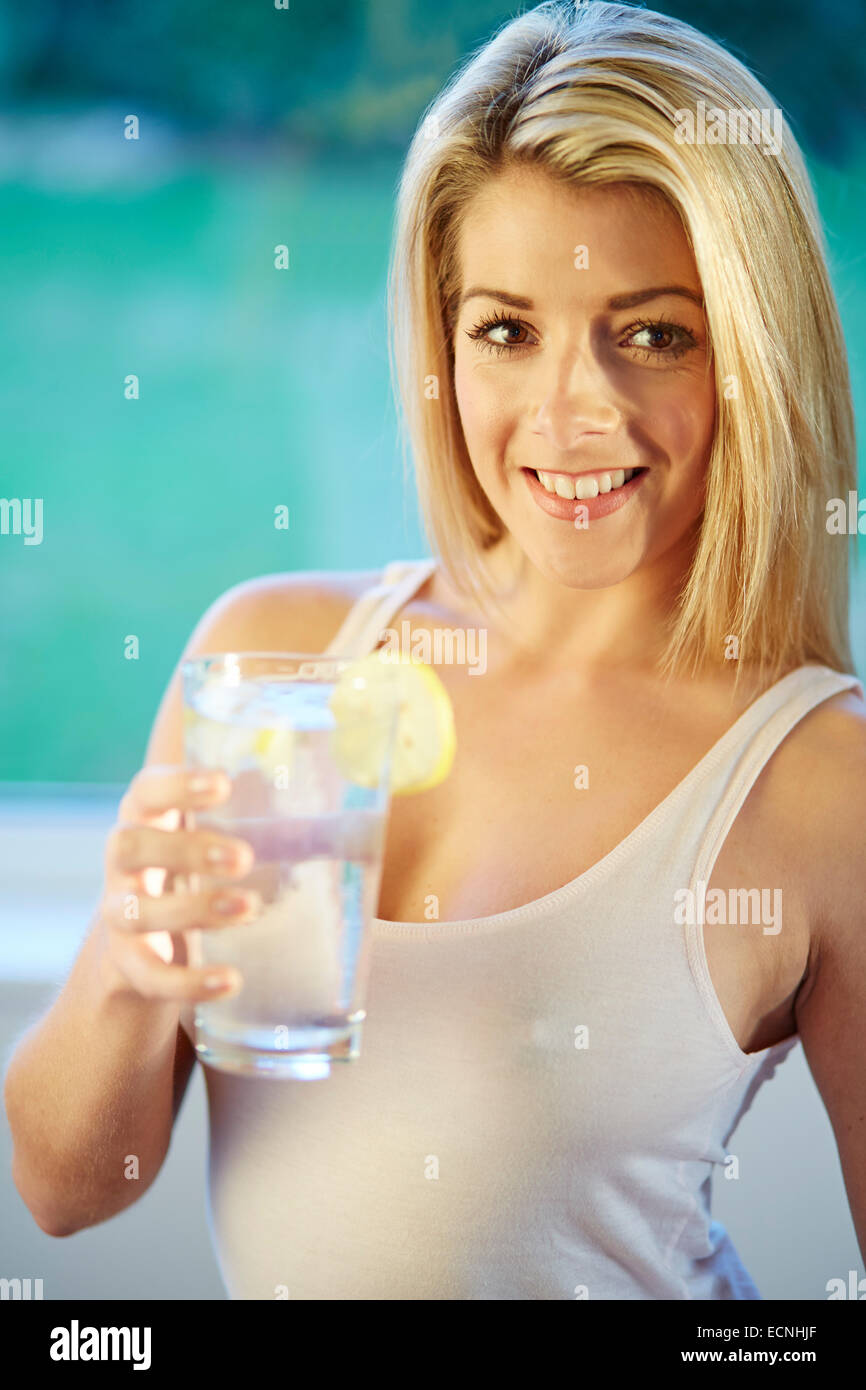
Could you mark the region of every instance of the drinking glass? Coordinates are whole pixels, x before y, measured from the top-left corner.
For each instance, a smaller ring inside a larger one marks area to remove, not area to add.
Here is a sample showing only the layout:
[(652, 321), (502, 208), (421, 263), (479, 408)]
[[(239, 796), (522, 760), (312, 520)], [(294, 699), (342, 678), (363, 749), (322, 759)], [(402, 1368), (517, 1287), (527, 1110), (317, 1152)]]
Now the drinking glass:
[[(377, 906), (398, 708), (396, 670), (383, 665), (364, 709), (365, 675), (352, 676), (351, 720), (342, 706), (339, 727), (329, 701), (338, 679), (355, 658), (319, 654), (241, 652), (210, 655), (182, 662), (185, 765), (225, 770), (232, 782), (230, 799), (208, 812), (189, 814), (184, 823), (246, 839), (255, 851), (254, 867), (243, 879), (198, 874), (185, 881), (193, 892), (240, 885), (259, 891), (262, 906), (252, 922), (188, 931), (190, 964), (238, 967), (244, 982), (236, 995), (195, 1005), (195, 1048), (203, 1063), (234, 1074), (303, 1079), (327, 1078), (333, 1064), (359, 1057), (368, 970), (369, 924)], [(355, 750), (347, 771), (358, 776), (357, 753), (362, 750), (361, 784), (347, 775), (346, 748)]]

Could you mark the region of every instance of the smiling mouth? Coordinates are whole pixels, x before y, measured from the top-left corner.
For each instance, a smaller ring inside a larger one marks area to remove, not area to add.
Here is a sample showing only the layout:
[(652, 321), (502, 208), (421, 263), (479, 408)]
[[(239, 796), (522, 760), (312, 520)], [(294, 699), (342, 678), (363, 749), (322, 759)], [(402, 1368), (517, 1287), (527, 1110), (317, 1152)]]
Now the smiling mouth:
[(522, 470), (534, 474), (547, 493), (568, 500), (589, 500), (601, 495), (620, 489), (634, 477), (647, 471), (646, 467), (629, 469), (601, 470), (573, 475), (564, 473), (554, 473), (532, 469)]

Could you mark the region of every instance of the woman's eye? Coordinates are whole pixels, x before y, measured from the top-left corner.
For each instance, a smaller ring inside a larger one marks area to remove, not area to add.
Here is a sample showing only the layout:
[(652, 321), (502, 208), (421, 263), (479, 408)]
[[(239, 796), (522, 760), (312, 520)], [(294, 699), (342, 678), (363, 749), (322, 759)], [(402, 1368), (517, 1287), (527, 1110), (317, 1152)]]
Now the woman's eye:
[(642, 322), (632, 326), (627, 330), (623, 344), (633, 347), (637, 351), (643, 353), (645, 358), (660, 357), (678, 357), (695, 347), (697, 341), (693, 333), (684, 326), (668, 322)]
[(467, 331), (467, 336), (480, 347), (500, 354), (509, 352), (527, 345), (530, 331), (525, 323), (518, 318), (506, 317), (494, 317), (482, 320)]
[[(695, 335), (685, 326), (666, 321), (638, 321), (627, 329), (620, 344), (642, 354), (644, 360), (662, 359), (669, 360), (680, 357), (698, 345)], [(532, 332), (519, 316), (494, 315), (485, 317), (465, 333), (482, 350), (493, 352), (498, 355), (511, 354), (535, 342)]]

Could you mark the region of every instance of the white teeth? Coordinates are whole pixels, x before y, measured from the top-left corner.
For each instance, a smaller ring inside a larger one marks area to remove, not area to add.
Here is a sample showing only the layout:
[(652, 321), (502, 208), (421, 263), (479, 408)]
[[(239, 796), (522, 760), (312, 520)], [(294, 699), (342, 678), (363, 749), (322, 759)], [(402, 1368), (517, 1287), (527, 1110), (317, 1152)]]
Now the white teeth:
[(633, 477), (636, 469), (618, 469), (596, 475), (586, 475), (576, 478), (561, 474), (537, 472), (537, 476), (547, 491), (568, 500), (587, 500), (621, 487)]

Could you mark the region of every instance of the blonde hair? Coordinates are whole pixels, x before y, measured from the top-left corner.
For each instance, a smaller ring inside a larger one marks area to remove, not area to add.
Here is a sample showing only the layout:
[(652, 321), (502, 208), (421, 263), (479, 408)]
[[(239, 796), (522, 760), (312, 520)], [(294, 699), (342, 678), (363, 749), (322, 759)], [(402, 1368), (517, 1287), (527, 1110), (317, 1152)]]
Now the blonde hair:
[[(678, 143), (675, 124), (701, 103), (724, 110), (776, 110), (773, 99), (749, 71), (721, 46), (679, 20), (621, 3), (570, 4), (549, 0), (506, 24), (462, 66), (428, 110), (410, 145), (399, 188), (389, 284), (391, 366), (403, 408), (425, 531), (452, 584), (487, 610), (497, 597), (485, 554), (506, 529), (479, 485), (464, 443), (453, 387), (453, 312), (460, 289), (457, 244), (461, 214), (484, 180), (514, 165), (530, 164), (573, 186), (611, 183), (648, 185), (662, 194), (681, 218), (703, 286), (718, 404), (703, 513), (687, 577), (674, 606), (661, 669), (666, 673), (721, 660), (727, 635), (738, 636), (740, 657), (775, 679), (792, 666), (815, 660), (841, 671), (853, 670), (848, 631), (848, 545), (826, 530), (826, 503), (856, 488), (854, 423), (845, 346), (828, 272), (819, 216), (803, 158), (784, 119), (778, 156), (753, 141), (726, 144)], [(733, 377), (739, 397), (725, 395)]]

